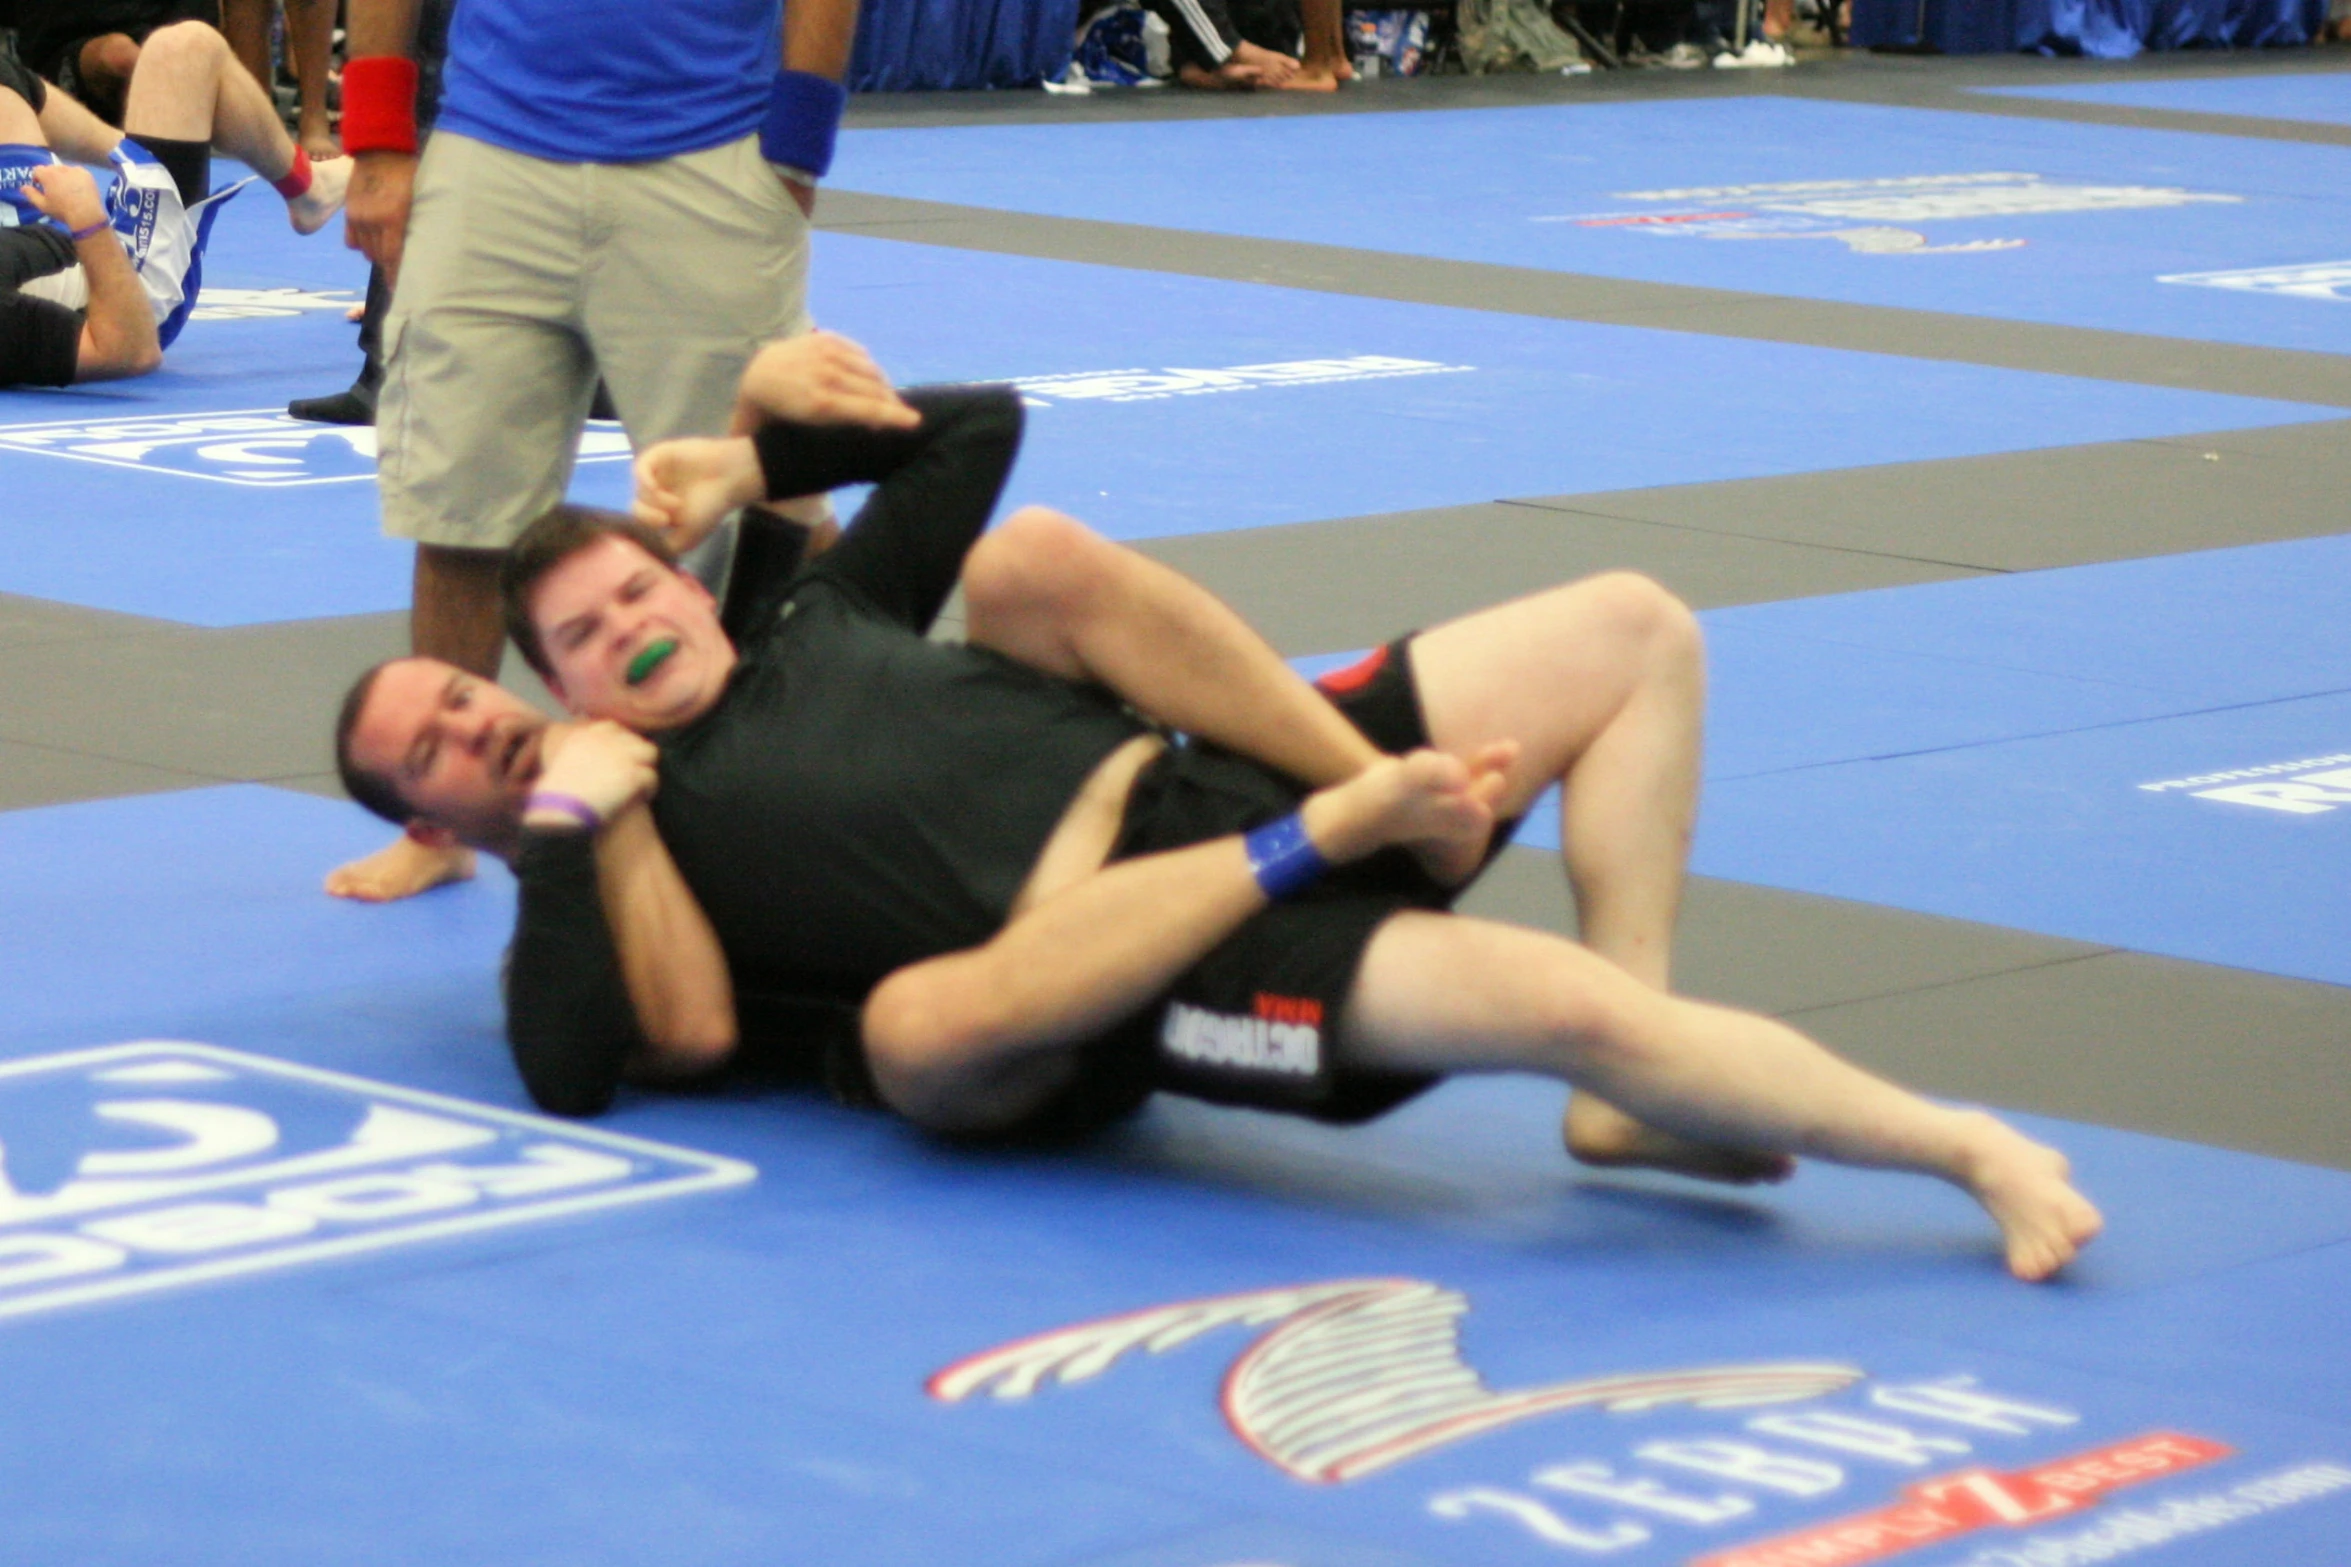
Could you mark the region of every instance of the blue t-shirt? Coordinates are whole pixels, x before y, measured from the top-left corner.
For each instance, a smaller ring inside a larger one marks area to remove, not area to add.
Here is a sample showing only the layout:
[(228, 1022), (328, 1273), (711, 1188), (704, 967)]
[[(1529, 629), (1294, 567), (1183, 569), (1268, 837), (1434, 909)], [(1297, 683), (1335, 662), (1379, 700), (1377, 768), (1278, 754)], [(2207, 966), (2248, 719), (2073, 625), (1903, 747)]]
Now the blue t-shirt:
[(758, 130), (780, 58), (780, 0), (461, 0), (452, 25), (438, 126), (529, 156), (562, 162), (624, 163), (648, 161), (726, 144)]

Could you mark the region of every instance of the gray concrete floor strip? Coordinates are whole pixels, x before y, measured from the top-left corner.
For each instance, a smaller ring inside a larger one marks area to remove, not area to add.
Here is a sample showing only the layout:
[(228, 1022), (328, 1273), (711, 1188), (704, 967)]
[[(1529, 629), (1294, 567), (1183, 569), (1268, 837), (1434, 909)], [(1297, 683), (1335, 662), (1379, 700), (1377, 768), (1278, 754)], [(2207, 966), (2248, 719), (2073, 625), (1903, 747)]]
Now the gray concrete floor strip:
[(2351, 1123), (2342, 1114), (2343, 1040), (2351, 1035), (2351, 990), (2177, 960), (2117, 952), (1794, 1013), (1790, 1019), (1856, 1060), (1927, 1091), (2351, 1169)]
[(2339, 533), (2351, 522), (2343, 497), (2351, 494), (2351, 422), (2332, 422), (1835, 470), (1730, 482), (1524, 499), (1512, 502), (1756, 539), (1868, 553), (1985, 572), (2033, 570)]
[(821, 227), (891, 240), (1307, 289), (1345, 295), (1606, 324), (1633, 325), (2211, 392), (2351, 407), (2351, 356), (2243, 346), (2040, 323), (1810, 300), (1181, 230), (1029, 215), (840, 191), (827, 193)]

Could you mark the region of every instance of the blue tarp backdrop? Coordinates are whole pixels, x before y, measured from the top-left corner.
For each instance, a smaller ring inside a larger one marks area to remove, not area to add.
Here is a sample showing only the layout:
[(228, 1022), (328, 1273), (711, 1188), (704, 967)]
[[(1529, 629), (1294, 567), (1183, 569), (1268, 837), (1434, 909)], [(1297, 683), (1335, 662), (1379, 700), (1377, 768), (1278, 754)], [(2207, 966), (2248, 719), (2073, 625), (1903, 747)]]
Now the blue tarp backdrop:
[(1079, 0), (865, 0), (847, 85), (860, 92), (1029, 87), (1059, 75), (1070, 59)]
[(1868, 47), (1923, 45), (1946, 54), (2025, 51), (2124, 59), (2145, 50), (2196, 47), (2258, 47), (2308, 44), (2327, 12), (2325, 0), (1922, 0), (1853, 0), (1851, 36), (1856, 45)]

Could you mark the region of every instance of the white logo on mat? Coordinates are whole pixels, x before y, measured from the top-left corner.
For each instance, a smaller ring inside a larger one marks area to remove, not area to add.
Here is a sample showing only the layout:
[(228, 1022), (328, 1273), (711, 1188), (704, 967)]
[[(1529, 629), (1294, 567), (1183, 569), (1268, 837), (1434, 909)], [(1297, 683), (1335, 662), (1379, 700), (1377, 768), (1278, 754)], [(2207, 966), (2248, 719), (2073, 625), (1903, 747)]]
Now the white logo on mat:
[(1020, 378), (1014, 382), (1029, 407), (1049, 407), (1062, 402), (1085, 401), (1130, 402), (1175, 397), (1471, 371), (1471, 366), (1378, 355), (1242, 365), (1218, 369), (1136, 368)]
[(361, 302), (357, 295), (347, 290), (309, 291), (293, 288), (243, 289), (208, 286), (202, 290), (197, 307), (191, 312), (191, 321), (298, 317), (306, 312), (323, 311), (346, 312)]
[(2283, 762), (2228, 770), (2138, 785), (2139, 790), (2152, 793), (2185, 792), (2197, 798), (2294, 814), (2325, 814), (2351, 803), (2351, 753), (2336, 753)]
[(2169, 284), (2197, 286), (2336, 302), (2351, 302), (2351, 261), (2334, 261), (2298, 265), (2162, 275), (2156, 281)]
[(153, 1040), (0, 1063), (0, 1317), (16, 1316), (741, 1184), (757, 1173), (742, 1162), (206, 1045)]
[(2047, 180), (2034, 173), (1990, 172), (1694, 187), (1617, 193), (1619, 199), (1691, 209), (1543, 215), (1533, 221), (1723, 240), (1834, 239), (1855, 253), (1922, 255), (2011, 250), (2024, 246), (2022, 238), (1972, 239), (1935, 245), (1909, 224), (2241, 202), (2239, 196), (2160, 186), (2078, 184)]
[[(371, 427), (329, 425), (292, 420), (281, 408), (186, 414), (164, 414), (0, 426), (0, 451), (34, 452), (86, 462), (253, 487), (279, 488), (373, 481), (376, 465), (376, 431)], [(626, 436), (617, 423), (593, 422), (584, 429), (578, 452), (579, 462), (625, 461), (632, 455)]]

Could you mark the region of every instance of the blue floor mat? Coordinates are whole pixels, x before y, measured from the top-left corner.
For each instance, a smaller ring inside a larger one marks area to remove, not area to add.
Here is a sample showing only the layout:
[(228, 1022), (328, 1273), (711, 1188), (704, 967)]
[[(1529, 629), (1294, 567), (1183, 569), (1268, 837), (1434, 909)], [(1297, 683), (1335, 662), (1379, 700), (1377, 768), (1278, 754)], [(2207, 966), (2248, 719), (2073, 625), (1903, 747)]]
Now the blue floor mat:
[(2351, 695), (2337, 694), (1881, 760), (1848, 763), (1709, 785), (1694, 866), (1702, 872), (2336, 984), (2351, 984), (2351, 891), (2341, 871), (2351, 820)]
[[(2351, 657), (2324, 630), (2351, 615), (2351, 537), (2331, 537), (1716, 610), (1702, 613), (1709, 653), (1705, 869), (1729, 876), (1748, 863), (1714, 808), (1718, 788), (1745, 780), (2115, 727), (2127, 737), (2149, 722), (2351, 691)], [(1796, 867), (1820, 844), (1841, 860), (1848, 827), (1837, 813), (1806, 823), (1795, 809), (1759, 827), (1772, 871), (1746, 878), (1820, 891), (1840, 890)], [(1519, 843), (1557, 849), (1556, 804), (1548, 799), (1530, 812)], [(1297, 661), (1311, 678), (1354, 658), (1351, 652)], [(2311, 751), (2260, 760), (2289, 760), (2351, 747), (2351, 734)], [(1921, 907), (1925, 889), (1875, 900)], [(2034, 929), (2081, 935), (2040, 918), (2011, 921)], [(1724, 799), (1770, 794), (1783, 785), (1768, 782)], [(1783, 786), (1799, 793), (1820, 785), (1800, 777)]]
[(1716, 699), (1704, 816), (1694, 863), (1702, 872), (2335, 983), (2351, 982), (2351, 911), (2333, 841), (2351, 792), (2326, 775), (2351, 766), (2351, 661), (2326, 630), (2351, 613), (2351, 538), (2327, 538), (1710, 612)]
[(850, 132), (835, 177), (848, 188), (944, 202), (1641, 280), (2257, 345), (2335, 351), (2351, 350), (2351, 314), (2298, 294), (2164, 283), (2171, 276), (2344, 261), (2351, 149), (1769, 96), (1704, 100), (1349, 115)]
[[(361, 368), (354, 327), (342, 313), (365, 294), (367, 263), (340, 243), (341, 223), (305, 240), (291, 233), (275, 195), (257, 185), (231, 201), (214, 229), (199, 308), (155, 376), (65, 389), (0, 391), (0, 470), (13, 501), (0, 525), (0, 590), (211, 627), (396, 609), (408, 603), (413, 549), (379, 534), (372, 430), (299, 423), (283, 417), (287, 400), (341, 391)], [(597, 426), (587, 436), (574, 496), (598, 504), (625, 504), (627, 446), (616, 426)], [(236, 166), (220, 165), (215, 183), (224, 183)]]
[[(2351, 1281), (2351, 1175), (2088, 1127), (2035, 1123), (2067, 1147), (2112, 1227), (2065, 1285), (2037, 1290), (2007, 1281), (1969, 1204), (1929, 1182), (1817, 1169), (1763, 1194), (1576, 1176), (1557, 1153), (1558, 1089), (1518, 1078), (1456, 1084), (1355, 1132), (1169, 1102), (1094, 1148), (1021, 1157), (956, 1151), (797, 1094), (636, 1095), (590, 1129), (526, 1119), (494, 1030), (494, 958), (512, 895), (498, 878), (391, 909), (349, 909), (314, 892), (320, 865), (375, 836), (350, 806), (246, 786), (0, 817), (8, 994), (37, 1004), (0, 1053), (0, 1367), (7, 1375), (11, 1553), (74, 1563), (932, 1563), (953, 1558), (1019, 1567), (1542, 1563), (1597, 1551), (1639, 1565), (1899, 1560), (1934, 1567), (2190, 1536), (2200, 1565), (2324, 1560), (2351, 1535), (2351, 1344), (2335, 1304)], [(598, 1136), (639, 1182), (692, 1166), (757, 1178), (256, 1269), (274, 1247), (388, 1233), (432, 1211), (532, 1200), (516, 1182)], [(170, 1275), (147, 1295), (21, 1310), (35, 1265), (97, 1267), (94, 1245)], [(349, 1126), (406, 1106), (408, 1132), (497, 1125), (509, 1142), (369, 1164)], [(129, 1183), (95, 1221), (53, 1216), (105, 1178)], [(159, 847), (236, 842), (230, 855), (157, 869)], [(72, 1061), (60, 1054), (124, 1038), (193, 1038)], [(321, 1154), (359, 1160), (322, 1184)]]
[[(1031, 401), (1028, 444), (1007, 499), (1056, 505), (1125, 540), (1536, 495), (1683, 483), (2325, 419), (2339, 410), (1823, 349), (1440, 308), (839, 236), (820, 236), (814, 279), (819, 319), (866, 342), (901, 382), (1019, 379)], [(322, 389), (346, 365), (346, 325), (329, 312), (194, 324), (163, 375), (94, 392), (0, 395), (0, 468), (16, 497), (0, 590), (211, 626), (401, 608), (409, 592), (409, 551), (377, 533), (371, 431), (292, 425), (270, 411), (288, 394)], [(1768, 383), (1806, 410), (1817, 435), (1793, 449), (1769, 422), (1724, 417), (1719, 387)], [(597, 426), (574, 495), (595, 503), (624, 503), (626, 442), (615, 428)], [(102, 481), (110, 504), (93, 514), (83, 500)], [(256, 253), (298, 242), (246, 235)], [(69, 531), (42, 522), (69, 513), (89, 520)]]
[(2351, 73), (2240, 75), (2096, 83), (2082, 82), (2059, 86), (1991, 87), (1970, 89), (1994, 95), (2039, 98), (2152, 109), (2351, 125)]

